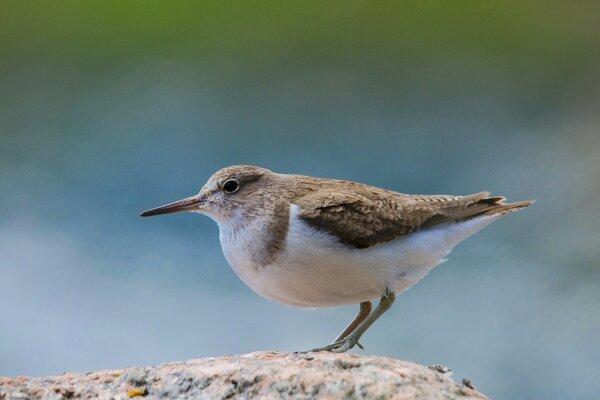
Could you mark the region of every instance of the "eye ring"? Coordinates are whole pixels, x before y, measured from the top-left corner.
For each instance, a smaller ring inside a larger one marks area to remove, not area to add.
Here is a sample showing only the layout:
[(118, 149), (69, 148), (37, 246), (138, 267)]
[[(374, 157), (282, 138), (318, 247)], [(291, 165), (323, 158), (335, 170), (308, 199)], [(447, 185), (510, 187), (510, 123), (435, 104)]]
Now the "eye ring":
[(230, 194), (233, 193), (237, 192), (239, 189), (239, 184), (237, 180), (233, 179), (228, 179), (230, 180), (225, 181), (223, 185), (223, 191)]

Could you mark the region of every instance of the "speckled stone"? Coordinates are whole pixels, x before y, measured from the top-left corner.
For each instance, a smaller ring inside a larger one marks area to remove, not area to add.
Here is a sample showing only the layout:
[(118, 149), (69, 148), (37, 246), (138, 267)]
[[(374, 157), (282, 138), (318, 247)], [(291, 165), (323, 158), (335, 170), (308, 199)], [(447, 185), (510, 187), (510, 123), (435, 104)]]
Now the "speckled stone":
[(487, 399), (481, 394), (469, 386), (454, 383), (448, 372), (435, 368), (429, 368), (409, 362), (379, 357), (348, 354), (316, 353), (300, 354), (277, 352), (256, 352), (244, 355), (232, 355), (171, 363), (150, 367), (133, 367), (120, 370), (85, 373), (69, 373), (58, 376), (37, 378), (21, 377), (12, 378), (0, 377), (0, 400), (19, 399), (127, 399), (131, 398), (162, 399), (287, 399), (400, 399), (404, 400), (471, 399)]

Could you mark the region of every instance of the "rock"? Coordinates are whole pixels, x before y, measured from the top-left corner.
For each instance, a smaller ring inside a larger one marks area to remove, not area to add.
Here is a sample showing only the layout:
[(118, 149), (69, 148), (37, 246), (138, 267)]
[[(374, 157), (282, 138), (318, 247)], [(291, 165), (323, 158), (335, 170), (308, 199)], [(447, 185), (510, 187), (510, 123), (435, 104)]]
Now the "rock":
[(58, 376), (34, 378), (27, 377), (7, 378), (0, 377), (0, 400), (19, 399), (162, 399), (249, 399), (253, 398), (272, 399), (290, 398), (299, 399), (398, 399), (406, 400), (421, 399), (487, 399), (470, 385), (459, 385), (450, 378), (449, 370), (441, 368), (430, 368), (408, 362), (380, 357), (349, 354), (316, 353), (300, 354), (277, 352), (256, 352), (244, 355), (225, 356), (171, 363), (150, 367), (133, 367), (120, 370), (83, 373), (69, 373)]

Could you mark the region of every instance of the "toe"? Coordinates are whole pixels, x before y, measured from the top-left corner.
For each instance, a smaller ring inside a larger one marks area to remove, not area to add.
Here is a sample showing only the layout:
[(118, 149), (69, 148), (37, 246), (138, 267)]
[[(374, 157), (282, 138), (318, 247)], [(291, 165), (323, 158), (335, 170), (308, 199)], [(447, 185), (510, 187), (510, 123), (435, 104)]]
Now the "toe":
[(328, 351), (338, 353), (343, 353), (351, 349), (356, 346), (364, 350), (364, 348), (358, 341), (354, 336), (350, 335), (345, 338), (323, 347), (313, 349), (308, 352), (313, 352)]

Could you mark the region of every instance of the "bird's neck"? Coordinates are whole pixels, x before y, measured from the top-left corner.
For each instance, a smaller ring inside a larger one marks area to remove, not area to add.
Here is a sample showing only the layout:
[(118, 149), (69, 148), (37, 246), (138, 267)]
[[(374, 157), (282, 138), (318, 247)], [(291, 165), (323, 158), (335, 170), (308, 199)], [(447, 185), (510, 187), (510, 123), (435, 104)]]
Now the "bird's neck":
[(235, 264), (249, 263), (256, 268), (261, 268), (273, 263), (276, 259), (285, 249), (287, 235), (289, 224), (289, 205), (284, 203), (265, 204), (261, 213), (253, 213), (242, 210), (226, 221), (219, 222), (220, 239), (223, 251), (229, 263), (235, 268)]

